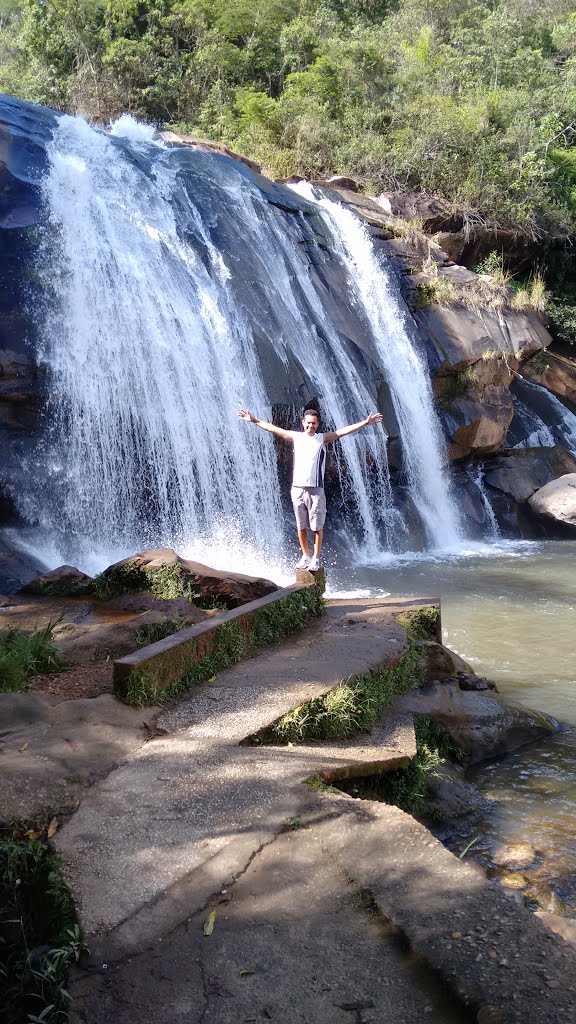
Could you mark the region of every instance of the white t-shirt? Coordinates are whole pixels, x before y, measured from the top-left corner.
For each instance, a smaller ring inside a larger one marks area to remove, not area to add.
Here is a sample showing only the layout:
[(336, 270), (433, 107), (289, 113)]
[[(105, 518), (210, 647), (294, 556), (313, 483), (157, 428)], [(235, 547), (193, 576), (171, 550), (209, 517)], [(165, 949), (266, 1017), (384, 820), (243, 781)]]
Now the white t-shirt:
[(293, 439), (294, 454), (293, 480), (292, 485), (298, 487), (323, 487), (326, 456), (326, 450), (324, 444), (324, 434), (319, 432), (309, 436), (306, 432), (290, 432)]

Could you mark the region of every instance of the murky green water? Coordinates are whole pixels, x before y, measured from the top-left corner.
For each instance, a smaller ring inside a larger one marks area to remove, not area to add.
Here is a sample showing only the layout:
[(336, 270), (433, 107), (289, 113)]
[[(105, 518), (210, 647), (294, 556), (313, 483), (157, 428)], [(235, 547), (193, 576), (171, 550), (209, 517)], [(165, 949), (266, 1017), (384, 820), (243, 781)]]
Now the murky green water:
[(388, 561), (384, 556), (381, 565), (361, 566), (339, 574), (337, 567), (329, 571), (332, 590), (370, 594), (441, 596), (444, 642), (464, 657), (478, 673), (494, 679), (502, 693), (557, 717), (567, 729), (553, 738), (532, 745), (498, 762), (475, 769), (473, 780), (494, 802), (493, 809), (479, 828), (464, 830), (456, 846), (461, 849), (474, 837), (471, 853), (488, 863), (491, 852), (503, 843), (528, 842), (540, 852), (536, 867), (526, 873), (528, 898), (537, 890), (545, 909), (576, 914), (576, 542), (512, 543), (435, 560)]

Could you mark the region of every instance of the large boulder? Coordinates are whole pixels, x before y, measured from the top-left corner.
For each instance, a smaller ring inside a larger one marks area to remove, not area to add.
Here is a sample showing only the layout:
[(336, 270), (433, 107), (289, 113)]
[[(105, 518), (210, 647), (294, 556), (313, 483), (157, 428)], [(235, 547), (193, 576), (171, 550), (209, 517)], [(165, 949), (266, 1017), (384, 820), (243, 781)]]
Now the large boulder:
[(424, 232), (429, 233), (437, 232), (441, 230), (457, 230), (463, 226), (463, 214), (455, 213), (447, 201), (438, 197), (432, 196), (417, 192), (404, 190), (384, 193), (380, 195), (378, 201), (385, 212), (408, 221), (417, 221)]
[(434, 239), (455, 262), (470, 267), (476, 266), (494, 251), (503, 255), (506, 268), (517, 272), (531, 266), (535, 256), (541, 256), (541, 243), (533, 240), (512, 229), (492, 228), (478, 225), (451, 231), (444, 226), (435, 230)]
[(550, 716), (505, 699), (494, 692), (462, 690), (456, 682), (433, 683), (403, 696), (394, 704), (398, 710), (427, 715), (444, 727), (454, 741), (465, 750), (471, 764), (488, 758), (505, 755), (539, 738), (557, 732), (559, 723)]
[(4, 532), (0, 530), (0, 593), (7, 595), (14, 594), (23, 584), (39, 575), (44, 568), (39, 561), (32, 556), (18, 549)]
[(75, 567), (64, 565), (36, 577), (28, 582), (20, 589), (19, 593), (52, 596), (70, 596), (93, 593), (93, 579)]
[(480, 359), (455, 373), (439, 375), (435, 378), (433, 386), (438, 405), (439, 416), (448, 441), (449, 457), (453, 460), (461, 459), (471, 455), (485, 455), (498, 452), (507, 433), (514, 411), (513, 401), (508, 388), (513, 374), (507, 358), (502, 354), (497, 353)]
[(197, 562), (182, 558), (171, 548), (162, 548), (141, 552), (115, 563), (103, 571), (98, 580), (98, 589), (102, 596), (113, 596), (132, 591), (151, 591), (161, 598), (184, 596), (195, 602), (221, 604), (228, 608), (234, 608), (267, 595), (278, 589), (275, 583), (262, 578), (217, 570)]
[(576, 473), (576, 460), (561, 446), (554, 447), (528, 448), (506, 450), (486, 464), (484, 480), (488, 487), (501, 492), (517, 503), (526, 502), (537, 491), (549, 482), (565, 475)]
[(557, 479), (552, 480), (531, 495), (528, 502), (532, 513), (545, 524), (554, 527), (560, 535), (576, 536), (576, 471), (566, 474)]

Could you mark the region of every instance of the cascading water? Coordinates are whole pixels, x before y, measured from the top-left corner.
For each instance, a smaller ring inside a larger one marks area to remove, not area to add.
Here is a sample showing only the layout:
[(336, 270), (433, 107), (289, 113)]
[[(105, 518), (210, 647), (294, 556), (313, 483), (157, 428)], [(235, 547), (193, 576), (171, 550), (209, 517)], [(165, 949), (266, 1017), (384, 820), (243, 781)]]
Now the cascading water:
[(484, 535), (487, 539), (494, 540), (500, 539), (501, 534), (493, 507), (486, 492), (484, 477), (484, 466), (481, 462), (476, 464), (466, 467), (468, 478), (478, 494), (484, 515)]
[(391, 275), (385, 273), (378, 260), (366, 226), (343, 206), (324, 197), (319, 198), (308, 182), (290, 186), (301, 195), (319, 203), (331, 229), (341, 258), (347, 268), (351, 285), (367, 314), (390, 391), (399, 427), (410, 492), (425, 526), (429, 543), (436, 548), (456, 547), (460, 538), (460, 526), (458, 512), (450, 491), (444, 441), (435, 410), (428, 369), (410, 336), (407, 310), (399, 296)]
[[(211, 154), (167, 147), (152, 140), (150, 131), (123, 117), (111, 135), (88, 126), (82, 119), (62, 116), (48, 148), (50, 170), (43, 187), (49, 223), (40, 268), (48, 297), (40, 313), (43, 361), (50, 372), (50, 428), (36, 457), (36, 476), (44, 474), (43, 486), (21, 496), (24, 513), (51, 541), (53, 562), (72, 561), (94, 572), (115, 557), (149, 545), (170, 544), (211, 564), (269, 572), (283, 560), (286, 531), (273, 438), (237, 419), (237, 408), (245, 405), (263, 418), (272, 418), (257, 338), (271, 340), (281, 369), (298, 367), (321, 400), (325, 423), (339, 425), (361, 419), (374, 405), (361, 349), (352, 349), (339, 325), (336, 301), (328, 295), (319, 273), (313, 283), (303, 243), (317, 246), (307, 203), (294, 199), (299, 215), (265, 199), (246, 168)], [(408, 532), (391, 496), (384, 431), (381, 426), (344, 442), (335, 462), (343, 483), (344, 510), (366, 552), (377, 553), (383, 545), (409, 547)], [(370, 335), (369, 318), (361, 305), (351, 314), (358, 335)], [(429, 527), (436, 544), (445, 535)]]
[(518, 448), (539, 446), (548, 447), (560, 444), (576, 456), (576, 416), (554, 395), (539, 385), (525, 379), (515, 381), (511, 389), (514, 402), (514, 417), (510, 427), (508, 441), (509, 446)]
[[(245, 525), (261, 519), (261, 494), (268, 495), (262, 542), (270, 554), (281, 552), (283, 533), (275, 455), (271, 439), (257, 431), (248, 431), (235, 413), (241, 404), (254, 403), (265, 413), (269, 410), (251, 337), (227, 298), (227, 270), (192, 208), (191, 213), (197, 233), (197, 249), (181, 241), (169, 199), (172, 182), (164, 151), (137, 134), (128, 152), (78, 118), (62, 117), (49, 150), (51, 172), (45, 183), (45, 197), (57, 235), (43, 257), (53, 279), (54, 298), (45, 315), (43, 357), (50, 369), (54, 425), (50, 441), (55, 488), (45, 506), (44, 521), (52, 533), (59, 528), (65, 553), (83, 563), (106, 562), (113, 550), (129, 551), (161, 542), (181, 545), (194, 539), (199, 553), (210, 550), (215, 526), (226, 523), (230, 548), (253, 541)], [(139, 148), (157, 157), (150, 175), (139, 167)]]

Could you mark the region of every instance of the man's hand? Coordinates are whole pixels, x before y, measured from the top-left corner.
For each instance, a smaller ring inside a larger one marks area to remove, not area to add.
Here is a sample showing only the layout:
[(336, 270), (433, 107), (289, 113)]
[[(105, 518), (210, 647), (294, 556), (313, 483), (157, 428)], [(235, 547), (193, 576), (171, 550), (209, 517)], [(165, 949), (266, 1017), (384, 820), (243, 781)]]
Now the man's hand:
[(238, 411), (239, 417), (245, 421), (256, 424), (259, 428), (263, 429), (289, 442), (293, 442), (293, 436), (291, 432), (279, 427), (274, 424), (261, 420), (254, 416), (248, 410), (242, 409)]
[(366, 426), (381, 422), (383, 419), (383, 415), (379, 413), (372, 413), (367, 415), (363, 425)]

